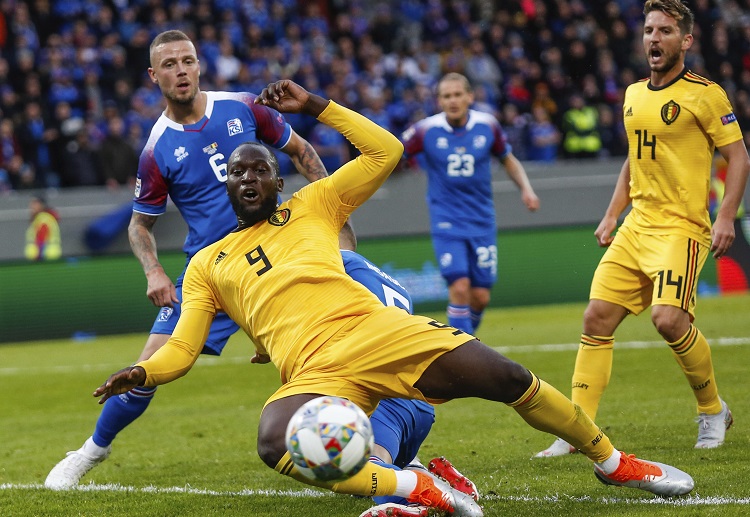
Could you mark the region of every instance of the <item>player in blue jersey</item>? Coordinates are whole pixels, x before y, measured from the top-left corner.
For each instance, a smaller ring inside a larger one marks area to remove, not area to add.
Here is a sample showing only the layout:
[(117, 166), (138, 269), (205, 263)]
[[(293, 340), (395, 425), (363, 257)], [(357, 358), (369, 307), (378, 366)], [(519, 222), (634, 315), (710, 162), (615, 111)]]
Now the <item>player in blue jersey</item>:
[[(445, 458), (433, 458), (426, 467), (416, 458), (419, 449), (429, 433), (435, 420), (435, 411), (433, 406), (423, 401), (410, 399), (382, 399), (370, 417), (375, 441), (370, 460), (384, 466), (399, 469), (420, 469), (427, 470), (449, 482), (454, 487), (478, 500), (478, 492), (475, 484), (463, 475)], [(350, 225), (345, 225), (338, 236), (345, 272), (377, 296), (384, 305), (397, 306), (412, 314), (413, 303), (408, 291), (396, 280), (364, 257), (356, 252), (356, 237)], [(377, 505), (363, 513), (360, 517), (398, 516), (404, 517), (424, 515), (427, 507), (409, 505), (406, 499), (392, 496), (373, 497)]]
[[(179, 210), (188, 227), (188, 234), (183, 247), (188, 261), (201, 248), (221, 238), (237, 226), (237, 221), (226, 193), (226, 163), (231, 151), (245, 141), (259, 141), (288, 155), (299, 171), (311, 182), (327, 175), (325, 168), (311, 145), (295, 133), (280, 112), (253, 102), (256, 96), (248, 93), (202, 91), (199, 86), (200, 66), (195, 47), (187, 35), (179, 31), (166, 31), (155, 37), (150, 48), (151, 67), (147, 70), (151, 79), (160, 88), (168, 106), (155, 124), (140, 157), (132, 216), (128, 231), (131, 246), (147, 277), (147, 296), (155, 306), (161, 307), (139, 360), (147, 359), (169, 339), (179, 317), (183, 274), (173, 283), (158, 261), (156, 241), (152, 229), (159, 216), (165, 213), (168, 196)], [(79, 450), (71, 452), (51, 470), (44, 485), (54, 489), (65, 489), (76, 485), (84, 474), (109, 456), (115, 436), (145, 411), (154, 395), (156, 389), (140, 387), (107, 401), (98, 420), (93, 434)], [(239, 327), (224, 313), (215, 318), (203, 350), (205, 354), (219, 355), (229, 338)]]
[(493, 199), (491, 169), (493, 155), (500, 160), (509, 176), (520, 189), (522, 202), (532, 212), (539, 208), (539, 200), (532, 187), (523, 166), (515, 156), (498, 121), (493, 115), (470, 109), (474, 99), (471, 86), (467, 78), (457, 73), (449, 73), (441, 78), (437, 87), (437, 101), (442, 112), (419, 121), (404, 132), (402, 138), (406, 157), (418, 155), (420, 165), (426, 170), (428, 181), (427, 198), (434, 251), (441, 273), (449, 286), (448, 324), (470, 334), (475, 332), (481, 321), (483, 312), (490, 300), (490, 291), (497, 278), (496, 220)]

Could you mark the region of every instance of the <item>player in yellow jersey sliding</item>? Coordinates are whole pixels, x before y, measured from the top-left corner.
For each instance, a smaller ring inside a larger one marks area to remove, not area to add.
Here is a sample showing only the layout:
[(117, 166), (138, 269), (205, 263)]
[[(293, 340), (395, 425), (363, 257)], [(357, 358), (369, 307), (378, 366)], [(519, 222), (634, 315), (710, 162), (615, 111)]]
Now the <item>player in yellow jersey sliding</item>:
[[(592, 279), (589, 304), (584, 313), (583, 330), (572, 380), (572, 400), (594, 419), (611, 373), (615, 330), (628, 314), (638, 314), (651, 305), (651, 320), (672, 351), (696, 397), (699, 427), (696, 449), (720, 447), (733, 418), (726, 403), (719, 397), (709, 344), (700, 331), (693, 325), (698, 277), (710, 251), (716, 259), (724, 255), (735, 239), (734, 219), (746, 185), (750, 163), (743, 136), (724, 90), (717, 84), (695, 74), (684, 67), (685, 54), (692, 45), (693, 13), (679, 0), (648, 0), (644, 7), (643, 47), (651, 70), (650, 78), (631, 85), (626, 92), (622, 110), (630, 148), (608, 208), (595, 233), (600, 246), (608, 247)], [(712, 162), (716, 148), (727, 162), (726, 194), (712, 228), (708, 208)], [(536, 457), (558, 456), (574, 452), (577, 447), (561, 438)], [(633, 207), (614, 238), (618, 218), (631, 203)]]
[(267, 355), (281, 373), (282, 386), (267, 401), (259, 422), (258, 453), (265, 463), (282, 474), (341, 493), (368, 496), (393, 495), (461, 517), (484, 515), (474, 499), (419, 471), (388, 469), (370, 462), (353, 477), (332, 483), (313, 482), (298, 474), (285, 447), (285, 429), (290, 418), (302, 404), (320, 395), (346, 397), (370, 414), (379, 400), (388, 397), (411, 398), (437, 403), (464, 397), (479, 397), (508, 404), (532, 427), (564, 437), (592, 459), (597, 477), (610, 484), (640, 488), (661, 495), (687, 494), (694, 486), (691, 476), (671, 466), (641, 460), (618, 451), (591, 419), (562, 394), (527, 370), (461, 330), (384, 304), (344, 272), (337, 235), (350, 214), (380, 187), (399, 161), (404, 148), (393, 135), (357, 113), (312, 94), (289, 80), (269, 84), (257, 100), (284, 113), (305, 113), (340, 131), (362, 154), (329, 176), (304, 187), (282, 204), (276, 202), (283, 185), (275, 158), (264, 146), (254, 143), (241, 144), (229, 157), (226, 190), (238, 219), (238, 228), (194, 256), (185, 274), (182, 315), (168, 343), (149, 359), (115, 373), (93, 393), (103, 401), (136, 386), (167, 383), (187, 373), (198, 356), (215, 313), (225, 311), (252, 338), (256, 354)]

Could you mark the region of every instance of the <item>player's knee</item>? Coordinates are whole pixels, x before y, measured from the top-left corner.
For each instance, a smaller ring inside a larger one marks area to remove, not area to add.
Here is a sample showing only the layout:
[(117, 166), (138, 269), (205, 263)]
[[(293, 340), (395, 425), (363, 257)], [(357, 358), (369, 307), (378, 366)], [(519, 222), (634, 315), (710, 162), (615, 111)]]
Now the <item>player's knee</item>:
[(518, 363), (509, 360), (504, 364), (502, 380), (502, 390), (503, 398), (502, 402), (511, 402), (521, 397), (530, 387), (533, 380), (533, 376), (527, 368)]
[(449, 285), (449, 292), (451, 300), (455, 303), (468, 304), (471, 297), (471, 287), (469, 279), (466, 277), (459, 277), (461, 278), (448, 279)]
[(651, 320), (658, 333), (668, 341), (673, 342), (683, 336), (689, 327), (689, 318), (685, 312), (673, 310), (658, 310), (655, 306), (652, 310)]
[(271, 468), (275, 468), (284, 455), (287, 451), (283, 435), (279, 436), (277, 432), (272, 435), (261, 433), (259, 433), (257, 444), (258, 455), (265, 464)]
[(471, 307), (476, 310), (480, 311), (485, 309), (488, 305), (490, 301), (490, 297), (491, 293), (489, 289), (473, 289), (471, 297)]

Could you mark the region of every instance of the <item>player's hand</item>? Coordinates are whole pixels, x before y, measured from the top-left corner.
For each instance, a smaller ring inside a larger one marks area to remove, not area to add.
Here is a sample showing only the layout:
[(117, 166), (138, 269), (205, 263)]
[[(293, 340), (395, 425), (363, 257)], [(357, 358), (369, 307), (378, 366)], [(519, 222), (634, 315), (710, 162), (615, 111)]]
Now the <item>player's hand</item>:
[(146, 379), (146, 373), (144, 368), (139, 366), (125, 368), (113, 374), (99, 387), (93, 393), (93, 397), (101, 397), (98, 404), (102, 404), (112, 396), (128, 392), (135, 387), (143, 384)]
[(154, 306), (159, 307), (174, 307), (174, 303), (179, 303), (176, 293), (176, 288), (171, 280), (161, 267), (155, 267), (146, 274), (147, 282), (147, 296)]
[(735, 238), (734, 221), (727, 219), (717, 218), (713, 225), (711, 230), (712, 242), (710, 250), (713, 254), (714, 259), (722, 258), (726, 253), (732, 245)]
[(613, 217), (605, 216), (601, 221), (594, 233), (598, 244), (601, 247), (606, 247), (610, 245), (614, 238), (613, 234), (617, 226), (617, 218)]
[(281, 80), (270, 84), (260, 92), (254, 103), (262, 104), (283, 113), (303, 113), (313, 116), (317, 118), (327, 105), (328, 101), (317, 95), (312, 94), (296, 83), (289, 80)]
[(254, 356), (250, 359), (251, 363), (262, 364), (266, 364), (270, 362), (271, 360), (269, 355), (265, 354), (261, 354), (256, 351)]
[(533, 192), (522, 192), (522, 200), (524, 204), (528, 210), (533, 212), (539, 209), (540, 203), (538, 196)]

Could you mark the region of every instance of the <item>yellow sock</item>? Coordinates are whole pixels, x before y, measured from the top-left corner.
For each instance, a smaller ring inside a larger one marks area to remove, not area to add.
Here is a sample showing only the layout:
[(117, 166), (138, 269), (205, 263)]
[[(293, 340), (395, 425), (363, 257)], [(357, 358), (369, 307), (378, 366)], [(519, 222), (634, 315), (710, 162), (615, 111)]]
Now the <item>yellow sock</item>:
[(710, 347), (706, 339), (698, 329), (691, 324), (688, 332), (675, 343), (668, 343), (678, 364), (682, 369), (696, 397), (699, 413), (718, 414), (722, 409), (715, 378)]
[(279, 472), (303, 483), (332, 490), (337, 493), (365, 496), (366, 497), (395, 495), (397, 483), (397, 474), (395, 470), (385, 468), (368, 461), (361, 471), (355, 475), (343, 481), (325, 482), (310, 479), (302, 475), (295, 467), (290, 455), (287, 451), (274, 469)]
[(614, 336), (597, 336), (582, 334), (576, 359), (572, 381), (572, 389), (571, 400), (580, 407), (594, 420), (597, 414), (601, 398), (609, 382), (612, 368)]
[(596, 425), (579, 406), (575, 405), (554, 387), (539, 379), (532, 373), (532, 384), (522, 397), (508, 405), (516, 410), (522, 418), (534, 428), (560, 437), (578, 449), (595, 462), (600, 463), (606, 460), (612, 455), (614, 448), (609, 439)]

